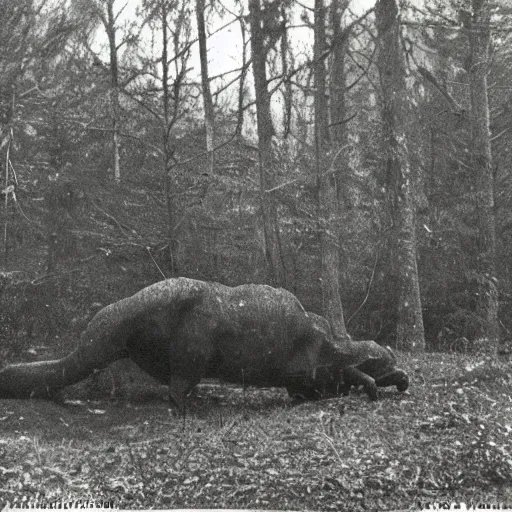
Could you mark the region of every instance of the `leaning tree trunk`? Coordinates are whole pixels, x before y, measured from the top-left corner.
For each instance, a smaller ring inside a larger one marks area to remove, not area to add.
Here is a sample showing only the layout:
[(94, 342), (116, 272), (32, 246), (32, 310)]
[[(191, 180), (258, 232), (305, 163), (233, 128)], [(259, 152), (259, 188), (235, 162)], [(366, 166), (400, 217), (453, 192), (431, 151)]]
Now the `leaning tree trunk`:
[(396, 0), (378, 0), (376, 7), (376, 21), (379, 38), (379, 54), (377, 59), (382, 90), (382, 108), (383, 140), (385, 147), (386, 172), (388, 177), (388, 192), (390, 196), (392, 217), (395, 228), (393, 241), (396, 263), (394, 271), (397, 278), (398, 291), (396, 344), (398, 348), (414, 351), (423, 351), (425, 347), (424, 332), (416, 253), (414, 187), (414, 178), (410, 166), (406, 135), (408, 119), (411, 113), (408, 107), (405, 67), (401, 48), (398, 6)]
[(315, 98), (315, 156), (318, 185), (318, 196), (320, 223), (321, 255), (321, 283), (324, 315), (330, 323), (334, 334), (339, 337), (347, 339), (348, 335), (345, 325), (339, 287), (339, 256), (337, 226), (339, 216), (337, 198), (337, 186), (335, 172), (329, 167), (330, 149), (330, 141), (326, 87), (326, 74), (324, 54), (326, 50), (325, 27), (325, 8), (322, 0), (315, 0), (315, 40), (314, 44)]
[(266, 58), (267, 54), (265, 49), (260, 0), (250, 0), (249, 4), (251, 27), (251, 45), (256, 103), (260, 184), (260, 203), (263, 222), (263, 228), (266, 260), (269, 279), (274, 286), (284, 286), (286, 278), (281, 246), (277, 214), (277, 207), (273, 195), (269, 191), (272, 187), (272, 180), (275, 160), (272, 143), (274, 132), (270, 106), (270, 97), (266, 72)]
[(471, 100), (472, 167), (476, 175), (477, 192), (476, 197), (479, 227), (479, 291), (477, 301), (477, 310), (483, 322), (480, 335), (488, 342), (490, 351), (496, 351), (499, 342), (498, 301), (496, 269), (496, 242), (491, 144), (487, 75), (489, 71), (490, 21), (489, 4), (487, 0), (472, 0), (473, 15), (466, 27), (469, 33), (470, 51), (469, 81)]

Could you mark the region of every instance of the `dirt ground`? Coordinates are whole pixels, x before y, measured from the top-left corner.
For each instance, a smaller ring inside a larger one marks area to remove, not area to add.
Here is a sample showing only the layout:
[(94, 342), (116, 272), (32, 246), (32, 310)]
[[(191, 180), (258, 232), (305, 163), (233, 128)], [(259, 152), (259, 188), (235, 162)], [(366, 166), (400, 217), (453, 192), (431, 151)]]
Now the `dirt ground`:
[(0, 496), (3, 501), (48, 503), (55, 500), (90, 499), (113, 500), (120, 508), (249, 508), (289, 510), (417, 510), (419, 503), (447, 501), (453, 502), (512, 503), (512, 401), (510, 397), (510, 365), (460, 356), (432, 354), (420, 358), (402, 357), (401, 365), (411, 374), (411, 389), (404, 394), (392, 389), (382, 391), (379, 401), (373, 403), (359, 390), (346, 397), (293, 405), (282, 389), (248, 389), (210, 383), (199, 385), (187, 402), (187, 416), (183, 419), (167, 405), (165, 387), (131, 382), (136, 389), (123, 398), (77, 399), (72, 393), (59, 403), (39, 400), (0, 400)]

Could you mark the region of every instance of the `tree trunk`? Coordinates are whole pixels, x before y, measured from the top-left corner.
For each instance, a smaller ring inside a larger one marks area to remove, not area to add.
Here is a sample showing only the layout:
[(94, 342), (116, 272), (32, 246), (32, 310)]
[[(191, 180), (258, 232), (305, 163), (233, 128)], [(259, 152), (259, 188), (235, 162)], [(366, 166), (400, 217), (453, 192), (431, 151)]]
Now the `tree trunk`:
[(205, 0), (196, 0), (196, 17), (197, 21), (200, 59), (201, 69), (201, 79), (205, 116), (206, 144), (208, 155), (208, 172), (212, 175), (214, 164), (214, 112), (209, 80), (207, 52), (207, 43), (204, 12), (205, 10)]
[(242, 137), (244, 121), (244, 109), (245, 87), (245, 80), (248, 68), (247, 61), (246, 29), (245, 21), (243, 17), (240, 17), (239, 20), (242, 43), (242, 69), (238, 85), (238, 97), (237, 120), (236, 132), (238, 141), (243, 143)]
[[(162, 100), (163, 116), (161, 128), (162, 134), (162, 159), (163, 185), (166, 204), (167, 214), (168, 262), (168, 269), (171, 276), (175, 276), (178, 270), (176, 232), (175, 234), (176, 219), (175, 208), (172, 197), (172, 191), (173, 181), (172, 176), (174, 149), (171, 145), (171, 130), (174, 123), (174, 117), (171, 113), (170, 105), (172, 100), (170, 90), (169, 51), (168, 13), (166, 0), (160, 1), (160, 13), (162, 25), (162, 90), (163, 88)], [(179, 98), (176, 97), (173, 101), (178, 102)]]
[(413, 175), (411, 171), (406, 138), (407, 124), (411, 114), (408, 107), (405, 73), (405, 65), (401, 50), (400, 31), (397, 0), (378, 0), (376, 7), (376, 21), (379, 38), (379, 54), (377, 59), (382, 90), (382, 104), (383, 140), (385, 147), (385, 155), (388, 189), (391, 205), (391, 213), (394, 225), (393, 242), (396, 264), (394, 271), (398, 286), (397, 323), (396, 342), (398, 348), (413, 351), (424, 351), (425, 345), (423, 322), (416, 253), (415, 214)]
[(326, 50), (325, 27), (325, 8), (322, 0), (315, 0), (315, 39), (314, 43), (315, 101), (315, 159), (318, 184), (318, 195), (320, 226), (321, 252), (321, 283), (323, 303), (323, 312), (336, 336), (347, 339), (348, 335), (345, 326), (339, 287), (339, 255), (337, 229), (338, 211), (336, 177), (333, 169), (329, 169), (330, 141), (326, 87), (326, 77), (325, 60), (322, 56)]
[(342, 30), (342, 16), (347, 6), (346, 0), (333, 0), (331, 6), (332, 53), (331, 59), (330, 84), (330, 103), (331, 133), (334, 145), (343, 146), (346, 142), (347, 137), (346, 128), (346, 124), (342, 122), (346, 117), (346, 105), (345, 90), (346, 86), (345, 67), (345, 58), (347, 49), (348, 33)]
[(274, 134), (274, 128), (271, 115), (270, 104), (270, 95), (268, 91), (268, 83), (266, 73), (266, 53), (263, 33), (260, 0), (250, 0), (249, 5), (251, 25), (251, 45), (256, 102), (259, 158), (260, 190), (260, 203), (262, 215), (266, 262), (269, 281), (275, 286), (284, 286), (286, 278), (282, 254), (277, 216), (277, 207), (273, 196), (269, 191), (272, 186), (274, 167), (274, 155), (272, 141)]
[(290, 45), (287, 24), (287, 15), (285, 6), (283, 5), (281, 9), (281, 15), (283, 19), (283, 33), (281, 39), (281, 71), (285, 79), (283, 97), (283, 139), (285, 146), (287, 146), (290, 133), (291, 133), (292, 113), (293, 91), (291, 80), (285, 78), (289, 75), (290, 66), (287, 60), (291, 59), (291, 66), (293, 69), (293, 53), (289, 52)]
[(113, 10), (113, 5), (115, 0), (108, 0), (107, 5), (107, 16), (105, 28), (109, 40), (110, 62), (111, 84), (110, 98), (112, 125), (112, 143), (114, 180), (117, 185), (121, 182), (120, 166), (119, 137), (119, 83), (118, 60), (116, 37), (115, 17)]
[(496, 352), (499, 343), (498, 300), (496, 269), (496, 238), (490, 124), (487, 78), (490, 60), (489, 50), (490, 42), (490, 19), (489, 4), (487, 0), (472, 0), (473, 14), (468, 26), (469, 32), (470, 54), (469, 81), (471, 100), (471, 123), (472, 165), (476, 178), (477, 193), (476, 198), (479, 227), (479, 290), (477, 302), (477, 311), (483, 321), (481, 335), (489, 345), (489, 351)]
[[(346, 98), (346, 84), (345, 61), (350, 30), (342, 28), (342, 16), (348, 5), (348, 0), (333, 0), (331, 7), (332, 49), (329, 93), (330, 97), (330, 115), (332, 146), (335, 153), (346, 146), (348, 141), (347, 125), (345, 121), (347, 117)], [(350, 151), (342, 151), (337, 157), (335, 164), (339, 210), (341, 215), (349, 202), (350, 190), (348, 180), (349, 162), (346, 156)]]
[[(13, 121), (16, 104), (17, 88), (17, 83), (27, 62), (26, 57), (29, 46), (30, 34), (34, 27), (33, 8), (32, 2), (28, 1), (9, 2), (8, 0), (0, 0), (1, 19), (0, 36), (0, 122), (0, 152), (6, 151), (0, 157), (0, 161), (5, 165), (4, 172), (5, 179), (3, 187), (7, 191), (10, 184), (9, 176), (10, 172), (9, 167), (11, 144), (13, 140)], [(8, 268), (9, 239), (9, 195), (6, 191), (4, 199), (4, 221), (2, 237), (4, 248), (4, 256), (3, 260), (4, 269)]]

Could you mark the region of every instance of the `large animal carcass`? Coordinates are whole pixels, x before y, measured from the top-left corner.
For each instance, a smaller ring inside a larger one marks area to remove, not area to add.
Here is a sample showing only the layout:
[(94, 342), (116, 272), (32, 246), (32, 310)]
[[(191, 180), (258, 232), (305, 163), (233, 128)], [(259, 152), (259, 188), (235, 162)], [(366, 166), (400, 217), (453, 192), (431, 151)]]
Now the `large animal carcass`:
[[(294, 295), (285, 290), (263, 285), (248, 284), (235, 287), (184, 278), (164, 280), (145, 288), (136, 294), (105, 307), (94, 316), (83, 333), (75, 350), (61, 359), (6, 366), (0, 373), (0, 398), (51, 397), (56, 391), (81, 380), (119, 359), (130, 358), (150, 375), (168, 386), (170, 398), (180, 409), (184, 409), (185, 397), (202, 378), (217, 378), (246, 386), (285, 387), (291, 395), (311, 399), (338, 394), (345, 389), (349, 379), (364, 379), (357, 371), (364, 371), (360, 350), (347, 351), (334, 340), (329, 328), (307, 313)], [(370, 397), (375, 394), (365, 382)]]

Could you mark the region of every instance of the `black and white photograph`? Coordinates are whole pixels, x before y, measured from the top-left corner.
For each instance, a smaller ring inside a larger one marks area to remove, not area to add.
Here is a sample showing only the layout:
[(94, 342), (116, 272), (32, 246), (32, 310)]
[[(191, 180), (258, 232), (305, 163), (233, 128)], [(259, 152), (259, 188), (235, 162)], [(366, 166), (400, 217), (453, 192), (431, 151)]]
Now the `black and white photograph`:
[(0, 510), (30, 509), (298, 511), (377, 512), (512, 509), (512, 4), (510, 0), (0, 0)]

